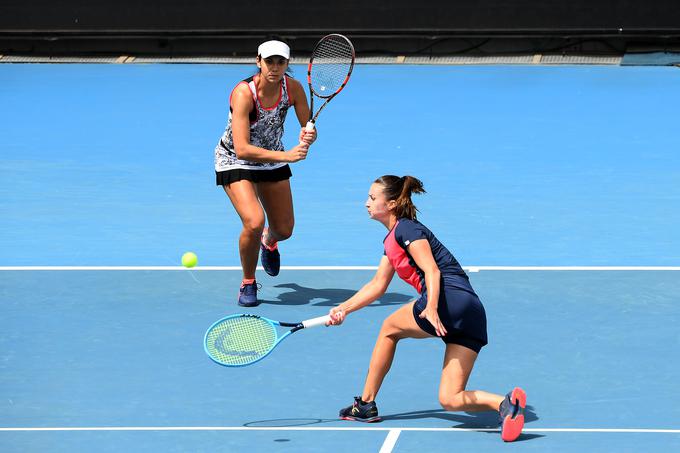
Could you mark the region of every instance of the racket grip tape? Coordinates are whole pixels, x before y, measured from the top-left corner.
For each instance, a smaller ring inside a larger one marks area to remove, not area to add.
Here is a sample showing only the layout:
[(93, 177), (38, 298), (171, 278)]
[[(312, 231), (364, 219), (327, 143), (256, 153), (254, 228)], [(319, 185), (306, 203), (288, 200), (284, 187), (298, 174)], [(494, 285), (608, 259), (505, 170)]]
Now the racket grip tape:
[[(310, 132), (312, 132), (315, 128), (314, 122), (310, 121), (306, 122), (305, 131)], [(303, 142), (301, 140), (300, 145), (301, 145), (305, 142)]]
[(325, 325), (331, 319), (330, 315), (326, 315), (320, 317), (309, 319), (302, 322), (302, 323), (305, 329), (306, 328), (315, 327)]

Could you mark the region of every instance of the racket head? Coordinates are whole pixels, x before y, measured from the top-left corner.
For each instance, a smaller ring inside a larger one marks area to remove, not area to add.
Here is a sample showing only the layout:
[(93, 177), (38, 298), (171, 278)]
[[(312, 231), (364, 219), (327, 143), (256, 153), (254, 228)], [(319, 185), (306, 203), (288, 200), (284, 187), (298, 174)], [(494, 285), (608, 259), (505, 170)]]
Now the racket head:
[(333, 97), (343, 89), (352, 73), (355, 60), (355, 50), (350, 40), (342, 34), (330, 34), (323, 37), (316, 45), (312, 53), (308, 67), (308, 82), (310, 90), (315, 96), (325, 99)]
[(228, 316), (217, 321), (208, 328), (204, 337), (204, 348), (209, 357), (215, 362), (221, 365), (231, 367), (237, 367), (250, 365), (266, 357), (273, 349), (277, 343), (278, 338), (274, 321), (256, 315), (238, 314)]

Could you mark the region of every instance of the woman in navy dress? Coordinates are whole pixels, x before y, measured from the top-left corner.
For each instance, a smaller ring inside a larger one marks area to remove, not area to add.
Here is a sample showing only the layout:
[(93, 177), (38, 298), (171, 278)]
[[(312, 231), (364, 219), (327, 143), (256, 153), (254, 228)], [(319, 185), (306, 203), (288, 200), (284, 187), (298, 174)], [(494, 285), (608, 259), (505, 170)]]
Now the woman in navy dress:
[(363, 392), (352, 405), (339, 411), (342, 419), (372, 422), (380, 420), (375, 400), (384, 378), (390, 369), (398, 341), (405, 338), (421, 338), (440, 337), (445, 344), (444, 362), (439, 391), (439, 401), (443, 408), (450, 411), (499, 411), (503, 441), (514, 441), (520, 434), (524, 424), (525, 392), (517, 386), (505, 396), (478, 390), (466, 390), (467, 382), (479, 352), (487, 343), (487, 331), (485, 310), (458, 261), (427, 227), (416, 220), (416, 208), (411, 199), (411, 193), (424, 193), (423, 183), (414, 177), (386, 175), (379, 178), (371, 185), (366, 205), (369, 216), (383, 224), (389, 231), (384, 241), (384, 254), (374, 277), (348, 300), (330, 310), (331, 320), (329, 325), (340, 325), (347, 315), (368, 305), (384, 294), (395, 273), (417, 290), (421, 297), (397, 310), (384, 321), (373, 351)]

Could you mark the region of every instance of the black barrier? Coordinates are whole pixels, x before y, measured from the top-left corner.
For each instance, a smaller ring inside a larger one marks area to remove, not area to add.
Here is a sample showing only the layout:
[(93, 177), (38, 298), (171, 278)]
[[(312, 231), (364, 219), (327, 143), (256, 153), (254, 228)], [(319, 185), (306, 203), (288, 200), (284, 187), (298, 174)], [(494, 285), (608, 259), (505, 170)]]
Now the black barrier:
[(449, 0), (327, 1), (323, 2), (256, 0), (251, 1), (183, 0), (0, 0), (0, 49), (6, 51), (46, 51), (63, 52), (76, 51), (164, 53), (206, 53), (240, 55), (251, 55), (257, 43), (272, 33), (283, 36), (302, 52), (308, 51), (316, 38), (331, 30), (348, 34), (366, 51), (407, 53), (461, 51), (476, 44), (469, 39), (503, 39), (532, 45), (531, 40), (541, 39), (542, 44), (556, 39), (563, 43), (591, 40), (610, 40), (617, 45), (628, 45), (631, 41), (674, 45), (680, 36), (680, 8), (677, 0)]

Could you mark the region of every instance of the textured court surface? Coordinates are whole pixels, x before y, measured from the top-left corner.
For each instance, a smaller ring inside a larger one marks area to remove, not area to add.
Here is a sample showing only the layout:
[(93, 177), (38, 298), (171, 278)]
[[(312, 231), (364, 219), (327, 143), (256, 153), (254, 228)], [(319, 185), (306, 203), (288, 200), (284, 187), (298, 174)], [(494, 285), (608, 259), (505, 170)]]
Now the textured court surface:
[[(341, 328), (305, 330), (286, 340), (270, 357), (253, 367), (233, 370), (214, 365), (202, 352), (204, 329), (221, 316), (240, 311), (234, 303), (240, 272), (204, 270), (33, 271), (25, 266), (176, 266), (183, 251), (195, 250), (202, 266), (236, 266), (238, 222), (224, 194), (213, 185), (212, 149), (225, 124), (227, 90), (250, 72), (250, 66), (186, 65), (1, 65), (0, 70), (0, 197), (0, 436), (1, 451), (366, 451), (475, 450), (668, 452), (680, 447), (680, 410), (674, 403), (680, 371), (675, 359), (680, 341), (676, 326), (680, 316), (678, 271), (486, 271), (469, 274), (487, 309), (490, 343), (479, 358), (469, 386), (504, 393), (517, 383), (527, 389), (531, 409), (522, 441), (507, 447), (500, 441), (492, 414), (447, 413), (438, 408), (437, 390), (443, 347), (437, 340), (403, 342), (377, 401), (385, 422), (368, 426), (336, 420), (337, 411), (360, 392), (371, 349), (382, 319), (415, 295), (405, 284), (395, 281), (383, 300), (355, 315)], [(309, 160), (292, 168), (297, 224), (294, 238), (281, 246), (285, 266), (377, 265), (381, 254), (382, 226), (367, 220), (363, 205), (369, 183), (382, 173), (412, 174), (424, 180), (428, 194), (417, 200), (422, 219), (466, 266), (678, 266), (680, 217), (680, 162), (674, 110), (680, 99), (680, 80), (677, 68), (592, 67), (396, 67), (360, 65), (344, 94), (325, 111), (319, 122), (320, 137)], [(285, 270), (275, 280), (259, 273), (263, 304), (251, 312), (291, 322), (322, 315), (371, 278), (371, 270)], [(287, 131), (290, 143), (297, 127), (290, 122)]]

